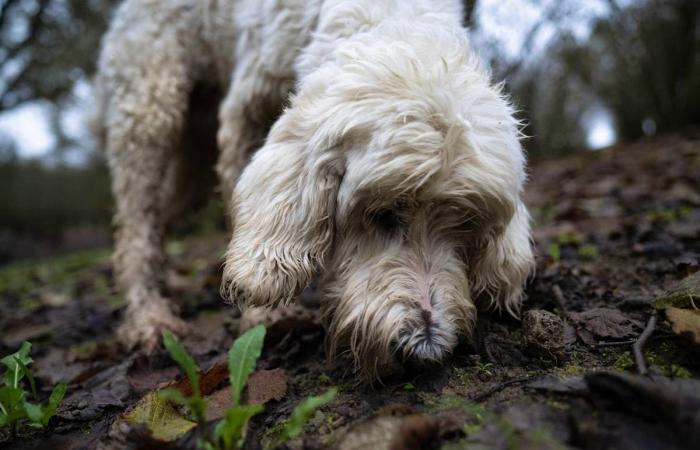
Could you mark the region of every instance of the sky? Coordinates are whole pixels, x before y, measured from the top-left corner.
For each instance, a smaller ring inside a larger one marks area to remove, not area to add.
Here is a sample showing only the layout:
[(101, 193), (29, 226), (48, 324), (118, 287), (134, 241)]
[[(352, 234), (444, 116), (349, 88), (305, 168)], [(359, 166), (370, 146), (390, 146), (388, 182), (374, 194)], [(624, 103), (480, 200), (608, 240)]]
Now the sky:
[[(475, 40), (475, 46), (479, 47), (479, 42), (494, 42), (504, 51), (505, 57), (512, 58), (524, 52), (523, 46), (524, 36), (556, 0), (480, 0), (477, 12), (480, 28)], [(6, 134), (16, 142), (21, 158), (47, 158), (56, 140), (49, 125), (47, 105), (41, 102), (31, 102), (9, 111), (0, 114), (0, 133)], [(83, 111), (89, 110), (91, 97), (89, 84), (84, 80), (76, 86), (73, 106), (63, 113), (62, 125), (71, 136), (81, 139), (86, 135)], [(604, 110), (600, 110), (591, 115), (586, 124), (587, 130), (587, 144), (593, 149), (609, 146), (615, 142), (616, 138), (611, 115)], [(589, 20), (606, 12), (603, 0), (588, 0), (579, 4), (580, 10), (576, 20), (566, 24), (579, 38), (585, 38), (590, 29)], [(541, 27), (535, 40), (530, 56), (534, 58), (545, 49), (554, 32), (554, 28), (550, 25)], [(69, 161), (79, 165), (82, 161), (81, 155), (68, 154)]]

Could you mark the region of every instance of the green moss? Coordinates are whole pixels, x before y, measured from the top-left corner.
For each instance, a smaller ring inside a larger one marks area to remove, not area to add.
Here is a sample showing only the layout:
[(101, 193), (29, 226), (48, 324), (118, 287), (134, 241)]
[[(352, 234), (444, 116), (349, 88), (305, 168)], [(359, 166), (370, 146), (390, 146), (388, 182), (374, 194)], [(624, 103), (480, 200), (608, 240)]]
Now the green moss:
[(586, 371), (583, 367), (577, 364), (568, 364), (560, 369), (558, 373), (564, 377), (569, 377), (582, 375)]
[(600, 255), (598, 248), (594, 245), (590, 244), (586, 244), (578, 247), (578, 254), (579, 258), (590, 261), (598, 259)]
[(59, 285), (73, 279), (74, 275), (78, 272), (102, 262), (106, 261), (109, 255), (109, 250), (101, 249), (71, 254), (39, 262), (35, 261), (24, 261), (11, 264), (0, 268), (0, 294), (7, 294), (20, 296), (27, 295), (33, 292), (41, 285)]
[(561, 249), (559, 244), (557, 243), (551, 243), (548, 248), (548, 253), (550, 257), (551, 257), (553, 261), (557, 262), (560, 260), (561, 254)]
[(625, 351), (622, 355), (621, 354), (613, 364), (614, 368), (620, 371), (626, 371), (630, 369), (635, 366), (635, 364), (631, 354), (629, 351)]
[(564, 245), (578, 245), (584, 242), (584, 237), (582, 234), (575, 231), (566, 232), (559, 235), (557, 239), (559, 244)]

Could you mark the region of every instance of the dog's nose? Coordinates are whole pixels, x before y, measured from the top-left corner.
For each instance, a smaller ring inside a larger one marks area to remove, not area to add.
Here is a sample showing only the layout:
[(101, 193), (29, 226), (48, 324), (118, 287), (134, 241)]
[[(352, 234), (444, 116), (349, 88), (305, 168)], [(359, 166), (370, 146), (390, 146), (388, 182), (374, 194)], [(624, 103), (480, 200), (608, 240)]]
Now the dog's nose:
[(417, 320), (413, 320), (401, 331), (400, 336), (399, 345), (403, 359), (407, 362), (418, 363), (422, 365), (441, 363), (452, 351), (451, 339), (447, 336), (445, 332), (434, 319), (432, 312), (425, 309), (421, 309), (418, 314)]

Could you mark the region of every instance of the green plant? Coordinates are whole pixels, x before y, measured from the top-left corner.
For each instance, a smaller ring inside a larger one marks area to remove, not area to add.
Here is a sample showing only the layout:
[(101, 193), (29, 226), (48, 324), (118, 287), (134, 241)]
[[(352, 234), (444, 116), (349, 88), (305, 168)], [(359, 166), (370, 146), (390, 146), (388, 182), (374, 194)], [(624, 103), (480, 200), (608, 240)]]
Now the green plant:
[(475, 367), (478, 374), (489, 378), (493, 376), (493, 371), (491, 370), (495, 367), (492, 363), (488, 363), (480, 362), (481, 361), (477, 362)]
[(270, 445), (267, 446), (267, 449), (273, 449), (286, 442), (299, 436), (302, 432), (306, 423), (311, 419), (318, 408), (330, 402), (337, 395), (337, 388), (331, 388), (321, 395), (309, 397), (298, 404), (293, 411), (290, 417), (284, 423)]
[(33, 375), (28, 367), (33, 361), (29, 355), (31, 348), (31, 343), (24, 341), (17, 352), (2, 358), (0, 362), (6, 368), (0, 390), (0, 427), (9, 426), (11, 435), (15, 435), (19, 424), (26, 420), (30, 421), (29, 426), (39, 428), (48, 426), (49, 421), (56, 413), (57, 408), (65, 394), (66, 386), (63, 382), (55, 386), (46, 405), (31, 404), (27, 399), (28, 394), (25, 390), (22, 382), (25, 378), (29, 385), (33, 397), (37, 400), (36, 385)]
[[(241, 405), (241, 396), (261, 354), (266, 331), (263, 325), (258, 325), (236, 339), (229, 351), (228, 358), (229, 380), (232, 392), (232, 405), (210, 433), (206, 416), (207, 401), (202, 397), (199, 385), (199, 370), (194, 360), (172, 334), (164, 332), (163, 341), (166, 349), (186, 374), (191, 385), (192, 395), (185, 397), (180, 390), (172, 388), (160, 391), (159, 395), (163, 398), (188, 408), (197, 424), (199, 436), (197, 444), (201, 450), (230, 450), (243, 448), (248, 422), (265, 408), (261, 405)], [(272, 444), (267, 448), (274, 448), (302, 433), (304, 426), (313, 415), (316, 409), (332, 400), (338, 391), (334, 388), (319, 396), (307, 398), (296, 407), (289, 418), (279, 429)]]

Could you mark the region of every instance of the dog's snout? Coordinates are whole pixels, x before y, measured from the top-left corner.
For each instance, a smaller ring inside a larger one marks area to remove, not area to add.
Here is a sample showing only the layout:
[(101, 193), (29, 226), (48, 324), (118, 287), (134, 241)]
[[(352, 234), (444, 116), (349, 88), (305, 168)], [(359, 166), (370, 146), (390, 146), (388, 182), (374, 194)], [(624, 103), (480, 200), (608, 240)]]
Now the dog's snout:
[(452, 351), (454, 344), (454, 337), (440, 323), (439, 319), (433, 311), (421, 308), (416, 313), (412, 320), (408, 320), (400, 332), (398, 346), (402, 357), (405, 361), (416, 363), (423, 365), (438, 363), (442, 362)]

